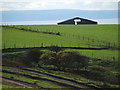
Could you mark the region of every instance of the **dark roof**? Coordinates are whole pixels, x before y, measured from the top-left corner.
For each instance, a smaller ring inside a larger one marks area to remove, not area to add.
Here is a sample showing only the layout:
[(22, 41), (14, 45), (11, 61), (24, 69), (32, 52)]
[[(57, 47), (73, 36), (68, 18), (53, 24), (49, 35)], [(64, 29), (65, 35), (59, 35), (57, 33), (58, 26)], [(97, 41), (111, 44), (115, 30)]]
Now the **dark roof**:
[(95, 21), (90, 20), (78, 17), (74, 17), (76, 18), (69, 19), (58, 23), (59, 24), (74, 24), (75, 23), (74, 20), (76, 19), (80, 19), (82, 21), (77, 24), (97, 24), (97, 22)]
[[(80, 19), (90, 21), (91, 21), (93, 20), (90, 20), (78, 17), (74, 17), (76, 18), (69, 19), (58, 23), (61, 23), (69, 20)], [(96, 21), (92, 21), (94, 22), (96, 22)]]

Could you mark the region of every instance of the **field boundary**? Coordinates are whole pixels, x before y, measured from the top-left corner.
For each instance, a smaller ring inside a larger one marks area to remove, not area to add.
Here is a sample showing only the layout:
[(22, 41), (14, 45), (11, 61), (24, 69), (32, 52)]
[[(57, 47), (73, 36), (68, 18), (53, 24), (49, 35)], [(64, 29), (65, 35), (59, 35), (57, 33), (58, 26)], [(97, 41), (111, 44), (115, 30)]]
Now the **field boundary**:
[[(25, 48), (10, 48), (2, 49), (3, 53), (4, 52), (16, 50), (20, 50), (29, 49), (50, 49), (52, 47), (29, 47)], [(79, 49), (92, 50), (100, 50), (111, 49), (109, 48), (92, 48), (80, 47), (59, 47), (57, 48), (66, 49)]]
[[(73, 34), (74, 35), (70, 34), (62, 33), (60, 32), (56, 32), (52, 30), (46, 31), (42, 31), (38, 29), (37, 30), (29, 28), (21, 27), (17, 27), (13, 25), (11, 26), (7, 25), (3, 25), (3, 27), (12, 28), (19, 30), (30, 32), (32, 32), (41, 33), (54, 35), (67, 37), (70, 38), (75, 38), (81, 40), (82, 40), (93, 43), (98, 43), (98, 45), (96, 46), (102, 47), (106, 47), (115, 49), (113, 48), (118, 49), (119, 49), (119, 45), (114, 42), (115, 43), (107, 42), (108, 41), (99, 40), (92, 38), (84, 36), (75, 35)], [(89, 44), (90, 47), (92, 44)]]

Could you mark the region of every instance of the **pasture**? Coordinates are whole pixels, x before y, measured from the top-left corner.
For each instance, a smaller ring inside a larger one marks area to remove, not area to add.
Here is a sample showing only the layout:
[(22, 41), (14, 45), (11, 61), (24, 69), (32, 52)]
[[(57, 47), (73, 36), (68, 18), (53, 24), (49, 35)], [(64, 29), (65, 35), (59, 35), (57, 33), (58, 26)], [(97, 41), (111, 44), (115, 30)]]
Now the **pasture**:
[[(118, 25), (17, 25), (13, 27), (15, 28), (11, 28), (12, 26), (7, 27), (3, 27), (2, 36), (3, 34), (2, 44), (2, 48), (17, 48), (34, 47), (41, 47), (52, 46), (69, 47), (91, 47), (95, 48), (104, 47), (118, 48)], [(82, 50), (76, 50), (85, 54), (84, 52), (86, 52), (87, 56), (93, 56), (99, 58), (103, 57), (107, 58), (115, 57), (117, 61), (118, 57), (118, 50), (117, 50), (107, 49), (109, 50), (105, 50), (99, 51), (101, 50), (96, 51), (92, 50), (88, 51), (86, 50), (80, 51)], [(40, 31), (40, 33), (27, 31), (22, 30), (18, 30), (21, 28), (34, 30), (32, 31)], [(51, 34), (41, 33), (42, 32), (52, 32), (56, 33), (58, 32), (61, 34), (59, 35), (55, 35)]]
[[(2, 76), (4, 80), (3, 84), (3, 88), (10, 87), (8, 88), (19, 87), (23, 87), (23, 85), (20, 86), (19, 84), (25, 84), (27, 88), (32, 88), (36, 87), (45, 88), (65, 88), (69, 87), (76, 88), (88, 88), (95, 89), (107, 87), (117, 88), (118, 86), (117, 76), (119, 75), (117, 63), (118, 65), (118, 58), (119, 47), (118, 42), (119, 44), (118, 37), (118, 25), (7, 25), (2, 27), (2, 39), (3, 59), (3, 76)], [(87, 48), (89, 49), (82, 49), (66, 48), (63, 50), (55, 52), (49, 49), (53, 46), (53, 47), (56, 46), (57, 48), (72, 47), (78, 47)], [(28, 55), (32, 56), (37, 60), (37, 56), (35, 57), (34, 57), (35, 53), (40, 55), (40, 52), (42, 52), (41, 56), (38, 57), (40, 61), (33, 62), (31, 57), (27, 56)], [(32, 54), (30, 53), (30, 48), (34, 48), (37, 47), (50, 47), (48, 48), (40, 49), (37, 51), (32, 51), (31, 50)], [(86, 59), (83, 59), (82, 63), (78, 64), (77, 64), (79, 61), (77, 57), (82, 58), (83, 57), (78, 55), (82, 55), (86, 57)], [(12, 84), (14, 83), (9, 84), (5, 80), (13, 81), (18, 83), (18, 85)], [(69, 57), (71, 51), (75, 56), (76, 55), (76, 57), (73, 55)], [(71, 60), (74, 60), (74, 64), (73, 61), (71, 66)], [(89, 48), (95, 48), (94, 50), (92, 49), (90, 50)], [(59, 65), (61, 65), (62, 68), (59, 68)], [(69, 58), (69, 59), (66, 63), (67, 58)], [(100, 50), (96, 49), (100, 47)], [(77, 53), (72, 52), (72, 51), (78, 52)], [(68, 57), (67, 57), (63, 55), (68, 55)], [(83, 64), (83, 67), (79, 66)], [(18, 49), (18, 48), (23, 48), (19, 50)], [(85, 60), (89, 59), (88, 62)], [(73, 58), (75, 57), (76, 61)], [(4, 50), (8, 50), (8, 52), (6, 51)], [(49, 61), (51, 62), (53, 63), (49, 63)], [(24, 48), (29, 48), (27, 49)], [(68, 54), (65, 53), (67, 52)], [(111, 78), (110, 80), (108, 79)]]

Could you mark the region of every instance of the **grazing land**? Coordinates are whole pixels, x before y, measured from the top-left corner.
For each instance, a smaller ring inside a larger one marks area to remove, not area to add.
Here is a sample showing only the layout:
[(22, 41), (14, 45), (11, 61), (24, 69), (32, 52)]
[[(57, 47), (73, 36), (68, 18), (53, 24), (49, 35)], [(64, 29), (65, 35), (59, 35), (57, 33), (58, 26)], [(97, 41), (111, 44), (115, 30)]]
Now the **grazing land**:
[[(119, 63), (118, 58), (119, 47), (118, 43), (118, 25), (5, 25), (3, 26), (2, 27), (2, 44), (3, 54), (2, 52), (3, 58), (3, 76), (2, 74), (3, 80), (3, 88), (11, 88), (16, 87), (20, 88), (24, 87), (31, 88), (92, 88), (96, 89), (101, 88), (119, 88), (118, 79), (119, 74), (118, 69), (119, 68), (118, 63)], [(11, 81), (11, 84), (7, 83)], [(111, 78), (111, 80), (108, 79)]]

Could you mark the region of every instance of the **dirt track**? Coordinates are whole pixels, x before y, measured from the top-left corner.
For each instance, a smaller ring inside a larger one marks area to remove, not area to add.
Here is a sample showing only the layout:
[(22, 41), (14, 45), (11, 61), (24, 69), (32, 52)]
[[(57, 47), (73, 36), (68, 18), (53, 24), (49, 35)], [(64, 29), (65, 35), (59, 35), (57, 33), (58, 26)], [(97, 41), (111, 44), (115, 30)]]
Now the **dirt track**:
[[(81, 86), (82, 88), (92, 88), (92, 89), (100, 89), (98, 87), (94, 87), (95, 86), (88, 85), (83, 83), (80, 83), (69, 79), (65, 79), (66, 78), (58, 77), (58, 76), (49, 75), (50, 74), (42, 73), (37, 71), (29, 70), (29, 69), (21, 69), (21, 68), (10, 67), (10, 68), (13, 68), (18, 70), (21, 70), (21, 71), (28, 72), (28, 73), (35, 74), (35, 75), (44, 76), (49, 78), (52, 78), (59, 81), (66, 82), (70, 84), (72, 84), (77, 86)], [(37, 77), (30, 77), (30, 78), (34, 78), (34, 79), (42, 79)], [(59, 83), (61, 85), (65, 86), (65, 87), (70, 87), (70, 86), (67, 86), (61, 83)], [(52, 82), (56, 83), (56, 84), (58, 84), (58, 82), (54, 82), (53, 80)], [(46, 79), (44, 81), (50, 81)], [(29, 77), (29, 76), (26, 76), (26, 77)], [(76, 87), (73, 87), (73, 88), (76, 88)], [(10, 73), (9, 71), (8, 73)], [(25, 75), (24, 75), (25, 76)]]
[(3, 81), (7, 82), (12, 83), (19, 86), (26, 87), (39, 88), (44, 88), (37, 85), (30, 83), (22, 81), (10, 79), (5, 77), (2, 77), (2, 81)]
[(54, 84), (65, 88), (78, 88), (78, 87), (71, 85), (66, 84), (59, 82), (51, 80), (49, 80), (47, 79), (34, 76), (31, 76), (26, 74), (22, 74), (14, 72), (11, 72), (4, 70), (1, 72), (7, 73), (14, 74), (18, 76), (21, 76), (33, 79), (43, 81), (45, 82)]

